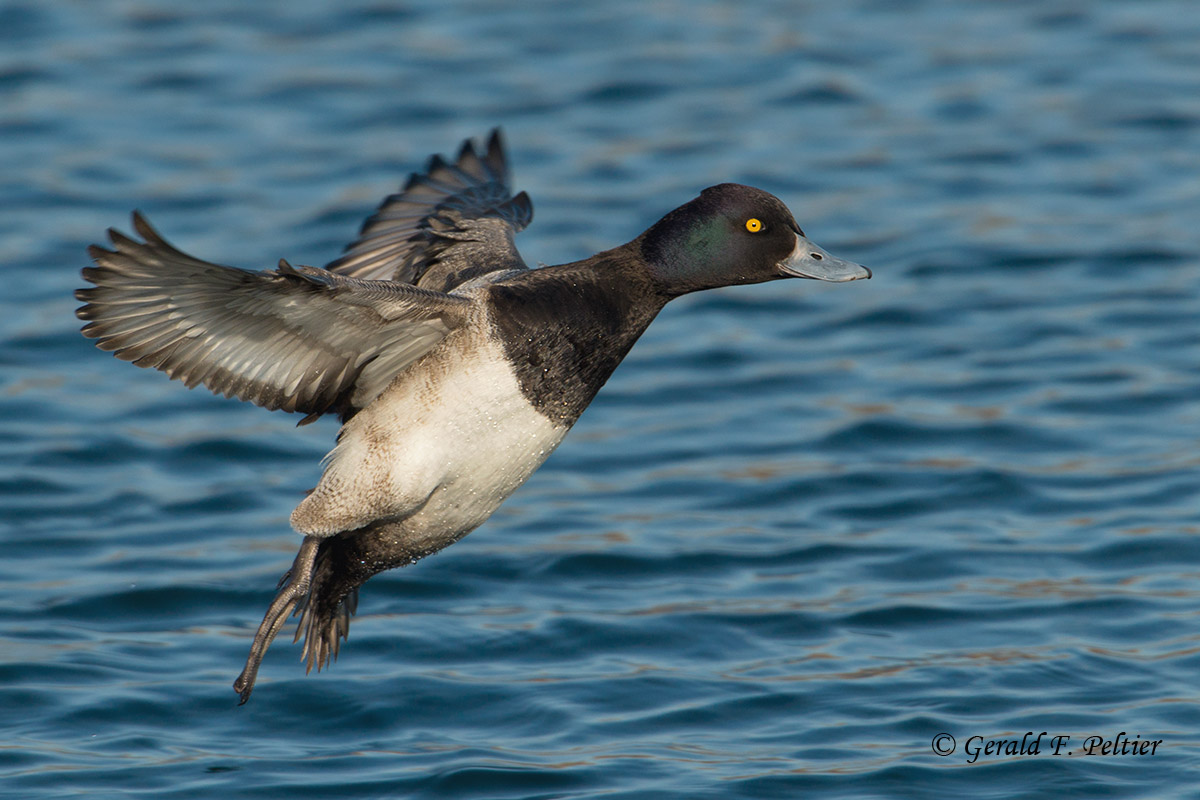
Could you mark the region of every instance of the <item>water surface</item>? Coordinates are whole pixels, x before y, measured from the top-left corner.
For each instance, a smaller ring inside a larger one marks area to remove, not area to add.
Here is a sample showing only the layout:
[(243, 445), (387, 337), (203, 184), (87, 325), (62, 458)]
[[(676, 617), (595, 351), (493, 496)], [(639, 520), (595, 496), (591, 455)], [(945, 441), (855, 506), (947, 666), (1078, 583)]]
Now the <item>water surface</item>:
[[(420, 798), (1197, 797), (1200, 435), (1200, 238), (1200, 12), (1190, 3), (607, 3), (584, 9), (481, 3), (217, 4), (17, 2), (0, 9), (0, 261), (7, 279), (0, 335), (0, 779), (10, 797), (415, 797)], [(240, 709), (230, 688), (275, 583), (298, 546), (286, 516), (317, 476), (337, 429), (213, 397), (112, 359), (78, 335), (72, 300), (87, 246), (138, 207), (176, 244), (204, 258), (251, 268), (329, 261), (407, 171), (500, 123), (509, 138), (517, 185), (534, 196), (535, 222), (518, 240), (530, 262), (565, 262), (623, 242), (710, 183), (744, 181), (780, 194), (815, 242), (875, 269), (875, 280), (836, 287), (795, 281), (688, 296), (663, 313), (548, 464), (481, 529), (442, 554), (370, 581), (340, 663), (308, 678), (284, 636), (269, 654), (253, 701)], [(968, 738), (1018, 738), (1027, 731), (1072, 736), (1072, 755), (987, 755), (967, 764)], [(1153, 756), (1084, 756), (1083, 737), (1163, 740)], [(955, 753), (939, 758), (930, 745), (940, 732), (956, 737)]]

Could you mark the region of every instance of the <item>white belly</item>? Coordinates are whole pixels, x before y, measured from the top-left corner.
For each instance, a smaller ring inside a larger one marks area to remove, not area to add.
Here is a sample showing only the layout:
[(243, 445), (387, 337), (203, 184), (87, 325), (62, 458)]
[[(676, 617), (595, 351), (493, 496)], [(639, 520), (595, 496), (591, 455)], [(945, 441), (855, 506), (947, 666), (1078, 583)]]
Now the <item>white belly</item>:
[(446, 546), (479, 525), (538, 468), (569, 430), (538, 413), (521, 394), (519, 384), (498, 347), (476, 337), (466, 342), (466, 334), (456, 343), (453, 334), (439, 348), (398, 377), (380, 397), (346, 424), (318, 487), (292, 514), (292, 525), (303, 534), (328, 536), (385, 520), (399, 522), (405, 538), (415, 545)]

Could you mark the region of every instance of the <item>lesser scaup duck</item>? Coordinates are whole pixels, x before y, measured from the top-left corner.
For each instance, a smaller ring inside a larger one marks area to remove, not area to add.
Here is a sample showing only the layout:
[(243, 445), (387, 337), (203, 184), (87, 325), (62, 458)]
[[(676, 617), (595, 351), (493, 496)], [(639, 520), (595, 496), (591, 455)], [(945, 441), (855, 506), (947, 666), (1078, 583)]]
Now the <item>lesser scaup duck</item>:
[(297, 612), (307, 668), (324, 666), (346, 636), (361, 584), (379, 572), (412, 563), (451, 544), (477, 527), (546, 460), (659, 311), (672, 299), (692, 291), (792, 277), (842, 282), (872, 277), (868, 269), (830, 255), (807, 239), (783, 202), (763, 190), (727, 183), (708, 188), (629, 243), (576, 262), (530, 270), (514, 247), (513, 236), (532, 220), (532, 206), (526, 193), (512, 194), (500, 131), (494, 131), (482, 153), (466, 141), (454, 164), (434, 155), (424, 173), (413, 174), (401, 192), (386, 199), (341, 256), (322, 269), (280, 262), (275, 270), (251, 271), (201, 261), (173, 248), (135, 211), (132, 223), (142, 242), (110, 229), (112, 248), (90, 247), (95, 266), (82, 271), (93, 287), (77, 291), (84, 334), (123, 360), (268, 408), (304, 413), (303, 423), (333, 413), (344, 422), (320, 481), (290, 517), (303, 542), (255, 636), (245, 668), (234, 684), (243, 704), (249, 698), (262, 657), (289, 615)]

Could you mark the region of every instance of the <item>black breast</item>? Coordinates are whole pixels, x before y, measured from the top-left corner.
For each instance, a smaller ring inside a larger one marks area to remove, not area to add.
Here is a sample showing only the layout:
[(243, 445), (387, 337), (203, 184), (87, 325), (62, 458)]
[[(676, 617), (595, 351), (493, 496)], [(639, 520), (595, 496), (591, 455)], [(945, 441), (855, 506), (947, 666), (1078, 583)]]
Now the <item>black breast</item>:
[(527, 272), (489, 288), (493, 329), (500, 338), (526, 398), (542, 415), (568, 426), (574, 423), (666, 302), (636, 263), (636, 258), (617, 250), (580, 262)]

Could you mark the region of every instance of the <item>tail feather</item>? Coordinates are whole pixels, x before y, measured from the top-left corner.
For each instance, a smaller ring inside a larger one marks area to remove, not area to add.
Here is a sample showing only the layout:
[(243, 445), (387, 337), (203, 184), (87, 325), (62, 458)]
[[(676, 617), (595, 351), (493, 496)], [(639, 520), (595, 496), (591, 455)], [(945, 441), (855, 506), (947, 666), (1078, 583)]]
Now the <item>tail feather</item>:
[(319, 672), (332, 661), (337, 661), (341, 641), (347, 639), (352, 615), (356, 612), (358, 597), (358, 587), (339, 599), (332, 599), (324, 595), (314, 597), (314, 590), (299, 604), (294, 614), (300, 618), (293, 641), (304, 640), (301, 656), (306, 665), (306, 675), (315, 668)]

